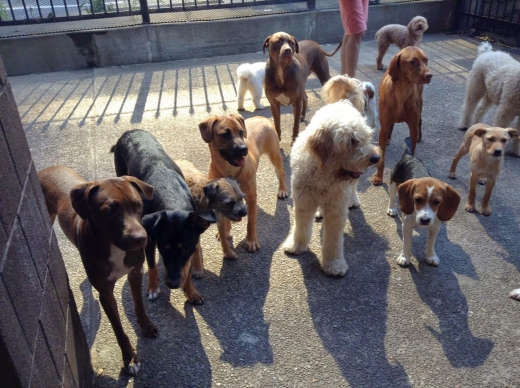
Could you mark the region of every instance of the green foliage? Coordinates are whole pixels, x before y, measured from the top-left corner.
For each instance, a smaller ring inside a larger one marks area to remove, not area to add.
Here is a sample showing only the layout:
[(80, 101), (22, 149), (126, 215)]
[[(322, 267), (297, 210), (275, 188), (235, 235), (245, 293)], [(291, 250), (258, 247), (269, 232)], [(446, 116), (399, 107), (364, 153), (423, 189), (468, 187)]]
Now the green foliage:
[(3, 1), (1, 0), (0, 1), (0, 20), (8, 20), (10, 19), (9, 16), (7, 9)]
[[(85, 12), (90, 14), (93, 12), (95, 14), (104, 12), (104, 9), (103, 0), (91, 0), (90, 3), (83, 3), (82, 7)], [(113, 4), (106, 4), (106, 12), (110, 12), (114, 11), (114, 7), (115, 8)]]

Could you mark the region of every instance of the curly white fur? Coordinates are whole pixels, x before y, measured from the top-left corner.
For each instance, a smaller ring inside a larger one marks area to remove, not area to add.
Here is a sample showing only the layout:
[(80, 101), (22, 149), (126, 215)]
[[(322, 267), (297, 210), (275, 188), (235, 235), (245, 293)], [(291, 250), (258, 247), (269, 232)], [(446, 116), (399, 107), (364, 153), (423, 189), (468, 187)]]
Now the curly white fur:
[(237, 110), (244, 110), (244, 99), (247, 91), (251, 92), (253, 103), (256, 109), (263, 109), (264, 105), (260, 101), (262, 97), (265, 74), (266, 62), (257, 62), (255, 63), (249, 63), (241, 64), (237, 69), (238, 82), (237, 89), (238, 89), (237, 94), (238, 95), (237, 102)]
[(300, 132), (291, 150), (291, 162), (292, 174), (291, 181), (294, 204), (294, 225), (283, 247), (287, 253), (299, 254), (307, 250), (312, 233), (314, 216), (318, 207), (322, 209), (323, 219), (322, 265), (325, 272), (330, 275), (343, 276), (348, 268), (343, 251), (343, 231), (348, 214), (348, 204), (353, 201), (352, 196), (356, 194), (352, 184), (368, 167), (378, 162), (380, 158), (380, 148), (371, 144), (373, 130), (366, 124), (363, 117), (348, 100), (341, 100), (332, 104), (327, 105), (318, 110), (305, 131)]
[(383, 69), (383, 58), (391, 44), (395, 44), (401, 49), (402, 49), (408, 46), (418, 46), (424, 33), (429, 28), (426, 18), (419, 16), (415, 16), (406, 26), (398, 24), (394, 24), (386, 25), (376, 32), (375, 38), (377, 39), (378, 52), (376, 60), (377, 69)]
[[(468, 75), (465, 98), (463, 104), (461, 120), (458, 127), (464, 130), (476, 123), (482, 122), (483, 117), (492, 104), (499, 105), (493, 120), (493, 126), (507, 128), (516, 116), (520, 116), (520, 63), (504, 52), (494, 51), (488, 42), (482, 42), (478, 48), (478, 56), (474, 62), (471, 70)], [(516, 137), (513, 141), (513, 152), (520, 158), (520, 141)], [(520, 118), (515, 129), (520, 130)]]

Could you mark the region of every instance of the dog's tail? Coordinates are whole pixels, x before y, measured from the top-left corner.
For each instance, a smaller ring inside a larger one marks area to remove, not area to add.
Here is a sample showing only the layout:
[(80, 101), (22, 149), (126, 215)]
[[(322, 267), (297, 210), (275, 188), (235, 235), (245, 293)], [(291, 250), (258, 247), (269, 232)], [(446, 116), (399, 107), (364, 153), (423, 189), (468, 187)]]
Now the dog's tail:
[(249, 79), (252, 75), (252, 73), (250, 67), (251, 64), (243, 64), (237, 67), (237, 74), (238, 78), (245, 79)]
[(115, 149), (115, 146), (117, 145), (113, 145), (110, 149), (109, 153), (114, 153)]
[(325, 52), (322, 48), (322, 50), (324, 54), (325, 55), (329, 57), (330, 57), (334, 56), (341, 47), (342, 45), (342, 40), (335, 49), (330, 53)]
[(480, 55), (487, 52), (491, 52), (492, 51), (492, 47), (490, 43), (486, 41), (484, 41), (479, 45), (477, 49), (478, 55)]
[(404, 142), (403, 147), (405, 151), (404, 150), (404, 154), (412, 155), (411, 148), (412, 150), (412, 145), (411, 138), (409, 137), (407, 137)]

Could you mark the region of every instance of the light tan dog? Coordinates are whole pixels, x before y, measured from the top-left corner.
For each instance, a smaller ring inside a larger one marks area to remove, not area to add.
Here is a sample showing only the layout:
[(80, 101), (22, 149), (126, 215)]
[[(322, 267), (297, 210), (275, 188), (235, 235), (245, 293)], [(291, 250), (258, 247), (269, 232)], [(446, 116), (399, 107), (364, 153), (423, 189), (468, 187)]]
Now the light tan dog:
[[(240, 116), (231, 114), (226, 116), (214, 116), (200, 123), (199, 128), (203, 140), (208, 143), (211, 157), (208, 176), (210, 179), (231, 176), (237, 180), (245, 195), (248, 216), (247, 231), (245, 246), (247, 251), (254, 252), (260, 248), (256, 231), (257, 205), (256, 174), (261, 154), (267, 154), (271, 162), (275, 167), (279, 181), (278, 198), (283, 199), (287, 198), (288, 194), (282, 160), (279, 148), (279, 142), (277, 134), (270, 120), (264, 117), (258, 116), (245, 120)], [(227, 240), (231, 227), (229, 219), (219, 218), (217, 224), (225, 259), (234, 259), (238, 256), (230, 247)]]
[[(195, 203), (196, 210), (203, 210), (214, 209), (217, 219), (228, 219), (235, 222), (241, 221), (242, 217), (247, 216), (247, 209), (244, 201), (245, 195), (241, 190), (237, 181), (231, 177), (210, 179), (187, 160), (174, 160), (181, 170), (187, 183)], [(204, 272), (203, 258), (200, 243), (192, 257), (192, 262), (191, 273), (196, 277), (201, 277)], [(225, 253), (224, 239), (221, 238), (222, 248)]]
[(377, 40), (378, 52), (376, 59), (377, 70), (383, 70), (383, 58), (391, 44), (395, 44), (401, 49), (402, 49), (408, 46), (418, 46), (422, 38), (423, 34), (428, 28), (427, 20), (421, 16), (415, 16), (406, 26), (398, 24), (393, 24), (387, 25), (378, 30), (375, 36), (376, 40)]
[(382, 157), (373, 180), (373, 185), (381, 185), (385, 166), (384, 159), (386, 147), (390, 141), (393, 129), (395, 123), (405, 122), (409, 128), (412, 145), (411, 152), (414, 156), (416, 144), (422, 139), (422, 109), (423, 101), (422, 97), (423, 85), (431, 82), (432, 74), (427, 65), (428, 59), (423, 50), (415, 47), (406, 47), (393, 58), (379, 85), (379, 118), (380, 122), (379, 143), (382, 153)]
[(506, 146), (510, 139), (518, 137), (519, 133), (516, 129), (508, 128), (491, 127), (486, 124), (478, 123), (469, 128), (459, 149), (452, 162), (449, 173), (449, 178), (456, 179), (456, 168), (460, 158), (469, 152), (470, 154), (470, 167), (471, 171), (470, 176), (468, 199), (464, 210), (473, 213), (475, 209), (476, 188), (479, 180), (486, 180), (486, 186), (481, 205), (481, 214), (488, 217), (491, 213), (489, 202), (494, 185), (503, 165)]

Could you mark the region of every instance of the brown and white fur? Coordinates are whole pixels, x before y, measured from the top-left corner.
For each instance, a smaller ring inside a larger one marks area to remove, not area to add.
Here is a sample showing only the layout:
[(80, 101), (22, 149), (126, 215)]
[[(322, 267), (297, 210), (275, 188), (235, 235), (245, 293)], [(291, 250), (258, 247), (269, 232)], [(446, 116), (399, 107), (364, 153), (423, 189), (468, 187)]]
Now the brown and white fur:
[(456, 178), (456, 168), (458, 163), (461, 158), (468, 153), (470, 154), (470, 175), (468, 199), (464, 210), (470, 212), (475, 212), (476, 208), (475, 204), (477, 183), (481, 180), (485, 180), (485, 192), (482, 198), (481, 209), (481, 214), (485, 216), (491, 215), (491, 208), (489, 204), (490, 198), (497, 178), (503, 166), (505, 150), (508, 143), (511, 138), (517, 138), (519, 134), (517, 129), (510, 128), (490, 127), (488, 124), (478, 123), (469, 128), (465, 134), (463, 141), (450, 167), (449, 176), (452, 180)]
[(398, 24), (394, 24), (386, 25), (376, 32), (375, 38), (377, 39), (378, 53), (376, 59), (377, 70), (383, 70), (383, 58), (389, 48), (390, 44), (394, 44), (402, 49), (408, 46), (418, 46), (422, 39), (423, 34), (428, 28), (428, 24), (426, 18), (419, 16), (415, 16), (406, 26)]
[(237, 69), (237, 75), (238, 79), (237, 86), (237, 110), (244, 110), (244, 100), (245, 96), (248, 91), (251, 93), (252, 99), (255, 109), (264, 109), (264, 105), (260, 102), (262, 98), (266, 64), (265, 62), (257, 62), (255, 63), (247, 63), (239, 65)]
[(424, 177), (410, 179), (399, 185), (397, 189), (403, 224), (403, 248), (401, 253), (396, 262), (401, 266), (409, 265), (412, 255), (412, 234), (414, 228), (428, 229), (428, 236), (426, 248), (426, 262), (431, 265), (438, 266), (440, 261), (439, 257), (435, 254), (435, 243), (442, 223), (450, 220), (456, 212), (460, 201), (460, 195), (449, 185), (437, 179), (430, 177)]
[(348, 205), (351, 201), (352, 191), (347, 189), (351, 181), (358, 179), (368, 167), (377, 164), (380, 159), (380, 149), (371, 143), (373, 131), (366, 123), (360, 112), (347, 100), (341, 100), (335, 103), (326, 105), (316, 112), (309, 125), (297, 138), (291, 150), (291, 166), (292, 170), (291, 183), (294, 206), (294, 223), (290, 234), (283, 245), (285, 252), (298, 255), (307, 250), (311, 237), (316, 209), (321, 208), (323, 216), (322, 266), (326, 274), (342, 277), (348, 269), (343, 250), (343, 232), (348, 214)]

